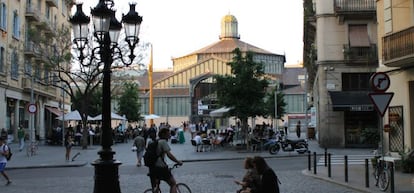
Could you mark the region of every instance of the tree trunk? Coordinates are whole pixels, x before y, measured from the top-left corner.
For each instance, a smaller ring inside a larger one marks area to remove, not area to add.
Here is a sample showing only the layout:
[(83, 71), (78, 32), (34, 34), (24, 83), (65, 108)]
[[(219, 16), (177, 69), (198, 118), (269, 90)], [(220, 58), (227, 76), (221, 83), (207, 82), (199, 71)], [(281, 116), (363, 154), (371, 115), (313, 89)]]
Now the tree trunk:
[(242, 132), (246, 133), (245, 134), (246, 148), (246, 150), (248, 150), (250, 149), (249, 142), (249, 138), (248, 123), (248, 118), (246, 117), (244, 118), (240, 118), (241, 120), (242, 128)]
[[(83, 138), (82, 139), (82, 149), (87, 149), (88, 145), (88, 141), (89, 133), (87, 126), (86, 128), (87, 122), (88, 121), (83, 121), (82, 124), (83, 129), (82, 134)], [(83, 119), (85, 119), (84, 117)]]

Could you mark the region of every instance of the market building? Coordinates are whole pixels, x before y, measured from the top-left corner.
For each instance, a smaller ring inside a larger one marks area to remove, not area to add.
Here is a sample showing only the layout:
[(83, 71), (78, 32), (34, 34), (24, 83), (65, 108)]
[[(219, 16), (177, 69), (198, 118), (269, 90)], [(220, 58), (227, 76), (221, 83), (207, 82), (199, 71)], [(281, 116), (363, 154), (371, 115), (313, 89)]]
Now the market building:
[[(283, 55), (272, 53), (263, 49), (247, 43), (240, 40), (240, 36), (238, 30), (238, 22), (235, 16), (229, 14), (224, 16), (221, 21), (221, 33), (218, 41), (184, 56), (173, 58), (173, 68), (171, 72), (154, 72), (153, 78), (154, 98), (154, 113), (163, 116), (164, 120), (157, 120), (157, 122), (168, 122), (172, 125), (178, 125), (184, 121), (197, 121), (210, 119), (210, 112), (219, 108), (215, 103), (216, 99), (214, 95), (214, 82), (213, 75), (218, 74), (223, 75), (232, 73), (230, 67), (227, 63), (231, 61), (233, 57), (232, 51), (236, 48), (240, 49), (242, 53), (251, 52), (255, 54), (254, 59), (258, 62), (263, 62), (265, 72), (270, 79), (274, 82), (281, 81), (281, 77), (284, 69), (285, 56)], [(148, 73), (147, 76), (139, 77), (140, 89), (144, 91), (141, 97), (142, 108), (140, 112), (149, 113), (149, 94)]]

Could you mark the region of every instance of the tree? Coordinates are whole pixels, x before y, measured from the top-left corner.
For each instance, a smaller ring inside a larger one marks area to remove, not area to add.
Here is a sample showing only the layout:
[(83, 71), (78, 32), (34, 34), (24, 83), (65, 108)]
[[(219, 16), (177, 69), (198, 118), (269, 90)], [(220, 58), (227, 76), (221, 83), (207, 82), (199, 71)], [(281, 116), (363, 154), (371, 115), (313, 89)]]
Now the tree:
[[(101, 87), (97, 87), (90, 95), (89, 103), (87, 107), (88, 111), (88, 115), (95, 116), (101, 114), (102, 110), (102, 89)], [(83, 93), (77, 92), (74, 94), (76, 95), (71, 98), (72, 105), (71, 108), (74, 109), (81, 109), (81, 106), (84, 105), (83, 98)]]
[(268, 81), (264, 77), (263, 63), (258, 63), (253, 60), (253, 53), (247, 52), (244, 57), (239, 48), (237, 48), (232, 52), (234, 55), (232, 62), (227, 63), (231, 66), (232, 75), (217, 75), (215, 76), (217, 88), (217, 98), (220, 105), (230, 107), (229, 115), (238, 117), (241, 121), (242, 127), (242, 132), (246, 132), (248, 127), (248, 118), (257, 116), (264, 115), (264, 103), (265, 89), (268, 85)]
[(266, 94), (265, 101), (265, 115), (270, 117), (279, 119), (284, 116), (285, 112), (286, 114), (286, 108), (285, 110), (286, 104), (284, 100), (284, 95), (281, 91), (277, 92), (277, 98), (276, 96), (277, 102), (277, 116), (275, 116), (275, 95), (276, 91), (274, 90), (271, 91), (273, 92), (269, 92)]
[[(80, 54), (74, 48), (72, 42), (69, 28), (62, 26), (52, 33), (41, 31), (45, 28), (37, 28), (33, 27), (29, 27), (28, 34), (28, 40), (37, 54), (37, 58), (42, 58), (43, 62), (41, 68), (49, 73), (44, 75), (49, 81), (44, 83), (50, 86), (58, 87), (70, 96), (70, 98), (75, 100), (77, 98), (81, 99), (76, 106), (82, 117), (83, 127), (86, 128), (87, 118), (91, 105), (96, 109), (99, 104), (92, 104), (95, 90), (101, 86), (102, 82), (102, 64), (97, 56), (99, 49), (93, 49), (93, 45), (87, 45), (83, 51), (83, 55), (71, 55), (75, 53)], [(138, 53), (133, 53), (138, 57), (135, 57), (134, 63), (139, 64), (143, 57), (142, 51)], [(88, 139), (84, 137), (82, 141), (82, 148), (86, 150), (88, 143)], [(111, 68), (119, 68), (123, 65), (115, 60)], [(140, 50), (147, 49), (148, 45), (139, 46)], [(82, 131), (84, 136), (88, 136), (88, 131), (85, 129)], [(121, 57), (121, 53), (116, 53), (117, 60)], [(126, 44), (120, 44), (121, 48)], [(93, 40), (93, 37), (88, 38)], [(138, 52), (136, 48), (135, 52)]]
[(139, 111), (140, 111), (141, 105), (139, 102), (138, 84), (134, 83), (125, 82), (123, 85), (123, 92), (119, 98), (118, 109), (119, 113), (125, 114), (129, 121), (135, 122), (140, 120), (141, 115)]

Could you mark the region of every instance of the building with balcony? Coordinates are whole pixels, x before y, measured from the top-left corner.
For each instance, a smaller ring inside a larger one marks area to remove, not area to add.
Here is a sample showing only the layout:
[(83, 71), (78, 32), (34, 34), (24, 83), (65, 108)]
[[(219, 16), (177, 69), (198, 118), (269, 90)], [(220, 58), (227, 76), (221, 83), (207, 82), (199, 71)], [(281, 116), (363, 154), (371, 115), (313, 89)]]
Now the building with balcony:
[(378, 114), (375, 110), (368, 96), (371, 91), (369, 84), (369, 79), (378, 66), (377, 51), (377, 23), (376, 0), (304, 0), (304, 64), (309, 74), (309, 91), (311, 95), (310, 105), (316, 108), (316, 136), (321, 146), (328, 147), (369, 147), (378, 145), (375, 136), (378, 136)]
[[(55, 33), (58, 27), (64, 26), (69, 27), (68, 19), (70, 12), (70, 8), (75, 1), (70, 0), (22, 0), (18, 1), (0, 1), (0, 30), (1, 34), (0, 41), (0, 116), (3, 117), (0, 121), (0, 127), (8, 129), (10, 138), (16, 137), (18, 125), (22, 125), (24, 129), (30, 130), (29, 135), (34, 139), (45, 140), (51, 134), (52, 128), (57, 126), (56, 117), (63, 112), (63, 107), (70, 108), (69, 102), (69, 98), (64, 99), (62, 90), (52, 86), (53, 79), (52, 72), (46, 67), (48, 62), (46, 57), (34, 42), (32, 38), (38, 38), (44, 35), (48, 36)], [(28, 108), (29, 104), (33, 104), (37, 107), (35, 112), (29, 112)]]
[(384, 148), (385, 152), (401, 152), (414, 147), (414, 103), (412, 99), (414, 95), (414, 23), (413, 13), (414, 11), (414, 5), (412, 1), (394, 0), (377, 0), (377, 7), (378, 33), (378, 43), (379, 65), (378, 71), (386, 73), (390, 78), (390, 88), (385, 92), (393, 92), (394, 96), (390, 102), (388, 110), (384, 116), (384, 124), (389, 124), (390, 128), (390, 132), (384, 132)]

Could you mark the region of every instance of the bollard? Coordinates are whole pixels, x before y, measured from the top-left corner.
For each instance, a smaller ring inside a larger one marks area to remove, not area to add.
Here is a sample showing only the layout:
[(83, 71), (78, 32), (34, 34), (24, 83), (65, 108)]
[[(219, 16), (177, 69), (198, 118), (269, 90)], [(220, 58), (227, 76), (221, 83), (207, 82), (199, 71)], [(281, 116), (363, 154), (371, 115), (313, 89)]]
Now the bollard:
[(331, 155), (329, 152), (328, 157), (328, 177), (330, 178), (332, 176), (331, 173)]
[(308, 151), (308, 171), (311, 171), (311, 153), (312, 152)]
[(328, 153), (328, 177), (332, 177), (331, 166), (332, 166), (331, 163), (331, 153)]
[(391, 181), (389, 182), (391, 183), (390, 186), (390, 193), (394, 193), (395, 192), (394, 175), (394, 164), (393, 162), (389, 162), (390, 178)]
[(346, 154), (344, 157), (344, 166), (345, 172), (344, 170), (345, 174), (345, 182), (348, 182), (348, 157)]
[(313, 153), (314, 157), (314, 164), (313, 162), (314, 168), (314, 174), (317, 174), (317, 159), (316, 152)]
[(326, 168), (327, 164), (327, 148), (325, 148), (324, 158), (325, 160), (324, 159), (325, 162), (324, 164)]
[(365, 159), (365, 187), (368, 188), (369, 188), (369, 164), (368, 159)]

